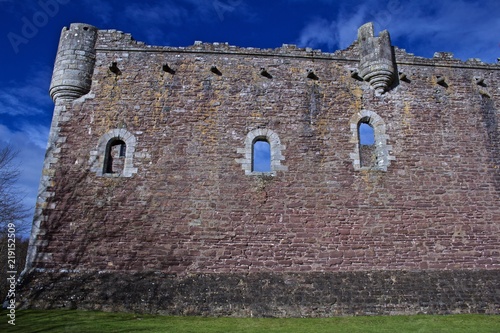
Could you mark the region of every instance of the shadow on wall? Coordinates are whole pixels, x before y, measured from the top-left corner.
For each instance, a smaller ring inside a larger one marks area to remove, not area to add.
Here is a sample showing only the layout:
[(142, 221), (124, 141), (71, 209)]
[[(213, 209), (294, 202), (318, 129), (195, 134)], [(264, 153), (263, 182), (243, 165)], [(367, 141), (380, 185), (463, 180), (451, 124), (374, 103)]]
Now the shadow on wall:
[(486, 129), (488, 137), (487, 149), (489, 153), (489, 164), (493, 167), (494, 171), (494, 184), (496, 191), (500, 193), (500, 134), (498, 128), (499, 124), (496, 115), (498, 112), (495, 107), (493, 100), (487, 96), (483, 95), (482, 94), (481, 109), (484, 125)]

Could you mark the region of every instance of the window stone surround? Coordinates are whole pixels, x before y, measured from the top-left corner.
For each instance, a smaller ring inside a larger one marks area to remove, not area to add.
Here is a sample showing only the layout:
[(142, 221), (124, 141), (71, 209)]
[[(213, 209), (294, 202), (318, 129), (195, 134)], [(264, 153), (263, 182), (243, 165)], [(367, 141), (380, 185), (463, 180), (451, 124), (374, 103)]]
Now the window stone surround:
[[(396, 158), (390, 154), (393, 146), (386, 144), (389, 137), (386, 133), (386, 126), (382, 118), (375, 112), (368, 110), (361, 110), (353, 115), (350, 120), (351, 138), (350, 142), (354, 144), (354, 150), (350, 153), (350, 157), (353, 161), (353, 166), (355, 171), (366, 170), (377, 170), (386, 172), (392, 160)], [(361, 166), (359, 145), (360, 146), (358, 127), (360, 122), (364, 122), (372, 126), (374, 132), (375, 142), (376, 166), (368, 167), (363, 167)]]
[[(274, 131), (264, 128), (259, 128), (251, 131), (247, 134), (245, 141), (245, 148), (237, 148), (237, 153), (242, 154), (244, 157), (240, 159), (236, 159), (236, 162), (241, 164), (246, 175), (267, 175), (276, 176), (277, 171), (288, 171), (288, 167), (281, 164), (281, 161), (285, 161), (285, 157), (282, 155), (282, 151), (287, 147), (281, 144), (279, 137)], [(270, 144), (271, 156), (271, 172), (256, 172), (252, 170), (253, 150), (253, 143), (259, 139), (264, 139)]]
[[(135, 151), (136, 143), (136, 139), (133, 134), (122, 128), (123, 129), (114, 129), (109, 131), (100, 138), (96, 150), (91, 151), (90, 156), (91, 171), (96, 173), (97, 176), (116, 177), (132, 177), (139, 170), (133, 166), (133, 158)], [(104, 173), (106, 151), (108, 143), (112, 140), (122, 140), (126, 145), (125, 161), (123, 171), (119, 174)]]

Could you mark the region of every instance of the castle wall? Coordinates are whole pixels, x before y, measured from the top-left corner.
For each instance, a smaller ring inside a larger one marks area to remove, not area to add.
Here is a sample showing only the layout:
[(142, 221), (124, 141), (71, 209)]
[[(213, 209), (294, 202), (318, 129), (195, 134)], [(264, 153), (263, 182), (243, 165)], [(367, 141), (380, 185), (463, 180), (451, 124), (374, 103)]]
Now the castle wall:
[[(395, 48), (394, 83), (383, 92), (355, 75), (359, 64), (358, 44), (332, 54), (286, 46), (273, 50), (243, 49), (221, 44), (199, 44), (185, 48), (150, 47), (132, 40), (129, 35), (110, 30), (98, 32), (91, 90), (87, 95), (66, 104), (66, 117), (59, 122), (58, 163), (52, 166), (51, 196), (46, 199), (31, 266), (40, 272), (159, 272), (183, 278), (192, 274), (220, 274), (227, 277), (269, 273), (280, 279), (295, 273), (342, 275), (353, 271), (352, 276), (372, 271), (402, 272), (419, 271), (438, 276), (447, 272), (491, 271), (488, 276), (497, 276), (500, 263), (499, 232), (500, 167), (498, 113), (500, 67), (475, 61), (461, 62), (442, 52), (432, 59), (419, 58)], [(264, 135), (272, 144), (273, 172), (255, 174), (248, 165), (248, 134)], [(359, 162), (358, 121), (368, 121), (375, 129), (377, 164), (367, 168)], [(107, 142), (114, 138), (127, 146), (120, 173), (105, 173)], [(464, 273), (466, 284), (477, 278), (471, 273)], [(455, 303), (442, 311), (459, 311)], [(418, 294), (418, 283), (413, 283), (411, 293)], [(498, 312), (498, 305), (480, 311)], [(362, 312), (343, 309), (340, 313)]]

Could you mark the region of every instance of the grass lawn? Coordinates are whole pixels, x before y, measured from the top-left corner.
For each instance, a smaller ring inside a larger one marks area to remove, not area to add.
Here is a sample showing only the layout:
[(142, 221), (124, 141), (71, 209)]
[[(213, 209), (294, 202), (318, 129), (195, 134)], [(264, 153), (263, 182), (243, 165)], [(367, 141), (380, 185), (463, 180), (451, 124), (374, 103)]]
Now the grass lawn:
[(59, 310), (39, 311), (29, 310), (16, 312), (15, 326), (9, 325), (6, 310), (1, 310), (0, 332), (21, 332), (25, 333), (44, 332), (56, 333), (61, 332), (98, 333), (125, 332), (138, 332), (213, 333), (217, 332), (226, 333), (260, 332), (265, 333), (288, 333), (357, 332), (430, 332), (434, 333), (441, 332), (459, 333), (464, 332), (500, 332), (500, 316), (488, 315), (460, 315), (438, 316), (423, 315), (409, 316), (340, 317), (330, 318), (281, 319), (267, 318), (216, 318), (194, 317), (176, 317), (81, 311)]

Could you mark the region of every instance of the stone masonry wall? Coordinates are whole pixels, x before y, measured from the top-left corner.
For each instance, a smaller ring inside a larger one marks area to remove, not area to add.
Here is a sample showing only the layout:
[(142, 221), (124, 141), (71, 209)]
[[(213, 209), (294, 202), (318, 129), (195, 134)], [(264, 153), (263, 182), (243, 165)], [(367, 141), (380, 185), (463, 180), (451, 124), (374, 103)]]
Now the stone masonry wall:
[(37, 273), (31, 274), (21, 287), (31, 290), (25, 301), (30, 307), (39, 309), (56, 308), (178, 315), (227, 316), (254, 317), (326, 317), (340, 315), (394, 315), (474, 313), (496, 314), (500, 312), (500, 291), (498, 287), (499, 270), (465, 271), (450, 270), (446, 271), (382, 271), (360, 272), (244, 273), (192, 274), (185, 276), (155, 272), (119, 272)]
[[(286, 45), (274, 50), (244, 49), (222, 44), (197, 43), (187, 48), (151, 47), (132, 40), (129, 35), (109, 30), (99, 31), (91, 92), (67, 105), (67, 117), (59, 125), (64, 142), (59, 142), (60, 153), (47, 203), (37, 239), (36, 257), (32, 266), (41, 271), (159, 272), (178, 275), (224, 273), (244, 274), (318, 272), (498, 270), (500, 266), (500, 173), (498, 112), (500, 67), (473, 60), (464, 63), (440, 52), (432, 59), (420, 58), (394, 48), (398, 80), (382, 95), (356, 76), (359, 59), (358, 44), (332, 54)], [(270, 174), (246, 174), (241, 164), (247, 134), (257, 129), (269, 129), (279, 137), (282, 168)], [(128, 162), (135, 172), (126, 177), (95, 172), (103, 163), (98, 146), (101, 138), (115, 129), (132, 134), (135, 148)], [(357, 147), (355, 115), (378, 115), (377, 131), (386, 161), (385, 169), (355, 168)]]

